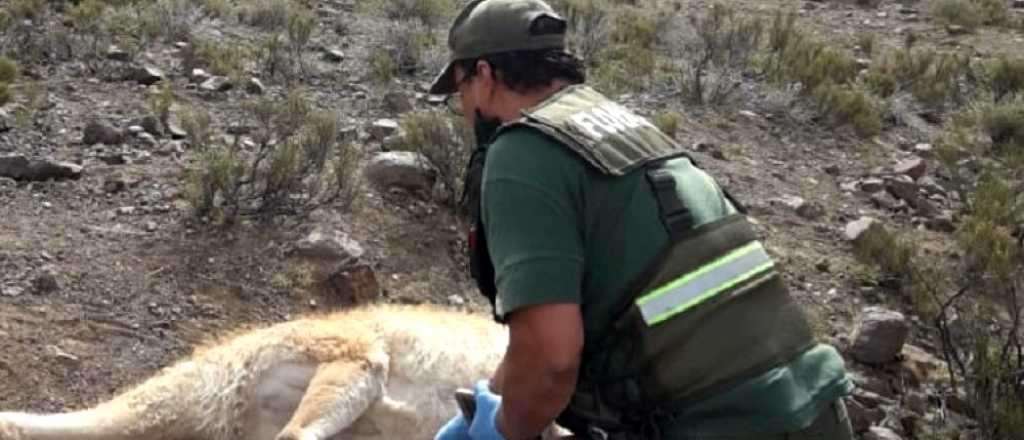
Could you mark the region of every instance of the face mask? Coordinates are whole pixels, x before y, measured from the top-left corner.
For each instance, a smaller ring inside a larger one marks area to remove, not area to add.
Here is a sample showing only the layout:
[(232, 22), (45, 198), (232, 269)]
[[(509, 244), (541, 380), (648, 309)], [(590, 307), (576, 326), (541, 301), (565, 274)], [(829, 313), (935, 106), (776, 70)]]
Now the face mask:
[(491, 118), (485, 117), (478, 109), (475, 110), (474, 131), (477, 146), (482, 146), (490, 143), (492, 139), (502, 124), (499, 118)]

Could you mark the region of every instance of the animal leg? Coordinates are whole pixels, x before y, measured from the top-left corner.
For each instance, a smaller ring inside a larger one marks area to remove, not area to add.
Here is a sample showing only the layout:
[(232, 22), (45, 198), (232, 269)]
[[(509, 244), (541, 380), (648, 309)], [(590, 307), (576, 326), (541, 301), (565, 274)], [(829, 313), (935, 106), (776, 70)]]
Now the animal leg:
[(276, 440), (324, 440), (338, 433), (351, 425), (382, 397), (387, 368), (386, 359), (377, 358), (376, 362), (372, 359), (360, 362), (354, 361), (341, 361), (320, 365), (310, 382), (306, 392), (291, 419), (278, 436)]

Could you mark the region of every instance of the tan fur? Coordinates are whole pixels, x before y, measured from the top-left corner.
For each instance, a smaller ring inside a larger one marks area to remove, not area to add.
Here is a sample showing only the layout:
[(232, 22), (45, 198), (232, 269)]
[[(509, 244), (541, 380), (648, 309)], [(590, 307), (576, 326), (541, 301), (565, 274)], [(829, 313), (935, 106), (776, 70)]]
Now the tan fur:
[(31, 414), (20, 412), (0, 412), (0, 440), (327, 440), (431, 439), (438, 428), (458, 410), (451, 396), (457, 387), (471, 387), (475, 380), (491, 376), (507, 345), (507, 331), (484, 317), (427, 306), (372, 305), (318, 317), (309, 317), (244, 332), (197, 349), (193, 355), (160, 372), (138, 386), (91, 409), (63, 414)]

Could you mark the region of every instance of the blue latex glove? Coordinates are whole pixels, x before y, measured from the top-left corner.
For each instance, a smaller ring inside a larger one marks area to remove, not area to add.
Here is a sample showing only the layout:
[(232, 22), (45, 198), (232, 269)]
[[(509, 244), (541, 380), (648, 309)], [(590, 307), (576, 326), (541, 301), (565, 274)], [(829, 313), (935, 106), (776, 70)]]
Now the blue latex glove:
[(435, 436), (433, 440), (472, 440), (469, 434), (469, 424), (468, 424), (460, 411), (456, 416), (449, 420), (446, 424), (441, 427)]
[(469, 435), (472, 440), (506, 440), (502, 434), (497, 430), (496, 423), (496, 419), (501, 402), (501, 396), (494, 394), (489, 388), (487, 380), (480, 380), (476, 383), (475, 390), (476, 411), (469, 429)]

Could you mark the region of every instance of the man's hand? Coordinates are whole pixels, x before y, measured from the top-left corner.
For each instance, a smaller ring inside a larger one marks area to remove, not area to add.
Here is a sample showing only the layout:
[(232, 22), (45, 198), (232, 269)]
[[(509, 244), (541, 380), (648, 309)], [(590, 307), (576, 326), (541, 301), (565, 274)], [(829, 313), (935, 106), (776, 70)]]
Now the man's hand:
[(507, 319), (510, 331), (510, 343), (502, 363), (500, 388), (502, 401), (496, 423), (499, 431), (507, 440), (522, 440), (534, 438), (547, 428), (567, 405), (575, 388), (583, 343), (583, 326), (581, 313), (578, 304), (549, 304), (528, 307), (514, 312)]

